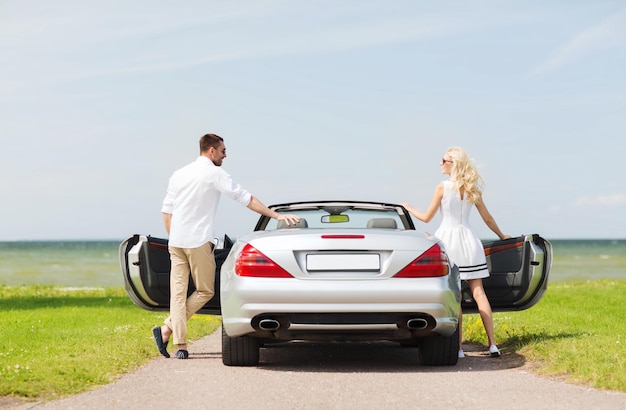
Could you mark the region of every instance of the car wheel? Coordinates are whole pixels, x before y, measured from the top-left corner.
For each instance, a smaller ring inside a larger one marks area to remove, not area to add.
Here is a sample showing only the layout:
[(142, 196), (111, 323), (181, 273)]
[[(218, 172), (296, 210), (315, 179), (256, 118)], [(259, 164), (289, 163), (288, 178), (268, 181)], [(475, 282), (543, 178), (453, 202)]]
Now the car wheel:
[(450, 336), (432, 336), (423, 338), (420, 342), (419, 347), (419, 355), (422, 365), (437, 366), (454, 365), (458, 362), (459, 339), (459, 328), (457, 327), (456, 331)]
[(259, 343), (256, 338), (244, 336), (238, 337), (229, 337), (222, 326), (222, 360), (224, 365), (231, 366), (256, 366), (259, 362)]

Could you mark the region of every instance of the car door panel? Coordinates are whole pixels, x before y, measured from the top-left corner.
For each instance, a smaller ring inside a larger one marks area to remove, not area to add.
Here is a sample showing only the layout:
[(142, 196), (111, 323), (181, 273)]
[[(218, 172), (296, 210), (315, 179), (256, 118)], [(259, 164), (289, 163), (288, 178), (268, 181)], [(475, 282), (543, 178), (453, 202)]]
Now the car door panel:
[[(546, 240), (538, 235), (526, 235), (514, 238), (489, 242), (484, 243), (485, 253), (490, 274), (488, 278), (483, 279), (483, 285), (493, 311), (511, 311), (528, 309), (539, 301), (546, 289), (552, 260), (552, 251), (551, 244)], [(468, 285), (464, 282), (462, 288), (462, 306), (464, 311), (469, 313), (477, 312), (477, 306), (471, 295)]]
[[(126, 291), (133, 302), (142, 308), (153, 311), (168, 311), (170, 295), (170, 259), (167, 240), (148, 236), (135, 235), (122, 243), (120, 255), (127, 255), (121, 257), (120, 261), (125, 278)], [(211, 314), (220, 314), (220, 269), (230, 250), (231, 242), (227, 239), (224, 244), (230, 247), (221, 249), (215, 249), (214, 254), (216, 263), (215, 286), (215, 295), (202, 309), (202, 313)], [(190, 278), (188, 292), (188, 296), (196, 289)]]

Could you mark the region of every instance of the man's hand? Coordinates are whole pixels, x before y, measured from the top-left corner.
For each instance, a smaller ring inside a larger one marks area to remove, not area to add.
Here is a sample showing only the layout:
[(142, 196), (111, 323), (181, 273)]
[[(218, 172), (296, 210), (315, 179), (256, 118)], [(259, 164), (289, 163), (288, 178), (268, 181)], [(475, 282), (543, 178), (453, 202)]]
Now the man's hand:
[(300, 221), (300, 217), (296, 215), (286, 214), (279, 214), (279, 215), (276, 219), (279, 221), (284, 221), (289, 225), (295, 224)]
[(296, 215), (286, 214), (280, 214), (270, 209), (261, 202), (257, 197), (251, 196), (251, 199), (247, 207), (252, 210), (260, 214), (268, 217), (273, 218), (279, 221), (285, 221), (289, 225), (295, 224), (300, 221), (300, 217)]
[(170, 230), (172, 217), (172, 214), (166, 213), (162, 213), (163, 220), (166, 231), (168, 235), (170, 234)]

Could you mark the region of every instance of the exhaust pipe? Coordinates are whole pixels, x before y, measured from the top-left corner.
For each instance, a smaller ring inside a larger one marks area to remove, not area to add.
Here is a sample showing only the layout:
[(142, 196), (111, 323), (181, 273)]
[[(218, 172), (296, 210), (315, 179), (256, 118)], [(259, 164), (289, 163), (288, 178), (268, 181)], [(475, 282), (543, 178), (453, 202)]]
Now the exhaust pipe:
[(422, 318), (413, 318), (408, 320), (406, 324), (409, 329), (416, 330), (425, 329), (428, 325), (428, 321)]
[(280, 328), (280, 324), (281, 323), (276, 320), (272, 319), (264, 319), (260, 320), (259, 325), (258, 325), (261, 330), (270, 331), (275, 331), (279, 329)]

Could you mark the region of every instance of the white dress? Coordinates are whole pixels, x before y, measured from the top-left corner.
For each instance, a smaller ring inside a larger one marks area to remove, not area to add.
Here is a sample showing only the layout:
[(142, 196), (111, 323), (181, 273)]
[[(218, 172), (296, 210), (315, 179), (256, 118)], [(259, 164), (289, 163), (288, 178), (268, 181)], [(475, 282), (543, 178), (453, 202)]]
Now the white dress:
[(443, 181), (444, 191), (440, 207), (442, 218), (441, 224), (435, 233), (436, 237), (441, 240), (451, 261), (459, 267), (461, 280), (484, 278), (489, 276), (484, 249), (481, 241), (472, 230), (468, 220), (474, 204), (461, 198), (458, 190), (452, 181)]

